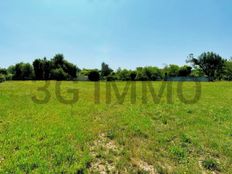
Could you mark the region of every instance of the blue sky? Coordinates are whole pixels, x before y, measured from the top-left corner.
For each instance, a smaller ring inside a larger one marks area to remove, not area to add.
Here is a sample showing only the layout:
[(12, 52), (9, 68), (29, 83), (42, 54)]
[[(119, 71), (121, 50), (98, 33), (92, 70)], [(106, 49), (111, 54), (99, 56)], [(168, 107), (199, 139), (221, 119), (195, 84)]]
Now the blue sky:
[(161, 67), (167, 64), (185, 64), (185, 60), (189, 53), (193, 53), (197, 55), (204, 51), (214, 51), (226, 58), (232, 57), (232, 1), (230, 0), (120, 0), (5, 0), (0, 2), (0, 66), (5, 67), (18, 62), (32, 62), (34, 58), (46, 57), (50, 58), (57, 53), (63, 53), (68, 60), (76, 64), (81, 68), (85, 67), (88, 68), (100, 67), (101, 62), (106, 62), (113, 68), (123, 67), (132, 69), (138, 66), (152, 65)]

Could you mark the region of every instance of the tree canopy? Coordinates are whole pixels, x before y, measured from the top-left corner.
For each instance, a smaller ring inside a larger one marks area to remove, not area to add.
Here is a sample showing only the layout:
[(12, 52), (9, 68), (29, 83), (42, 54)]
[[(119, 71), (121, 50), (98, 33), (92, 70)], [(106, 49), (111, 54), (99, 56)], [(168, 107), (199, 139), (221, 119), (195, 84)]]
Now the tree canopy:
[(209, 79), (211, 81), (215, 80), (216, 78), (221, 76), (225, 62), (225, 58), (224, 60), (222, 57), (215, 53), (211, 52), (204, 52), (206, 53), (202, 53), (198, 58), (195, 58), (193, 54), (190, 54), (188, 59), (187, 62), (192, 63), (194, 67), (195, 66), (199, 67), (205, 74)]
[(76, 67), (77, 66), (73, 64), (64, 59), (64, 56), (61, 54), (56, 54), (53, 59), (49, 60), (45, 59), (47, 58), (40, 59), (36, 59), (33, 63), (34, 70), (35, 74), (35, 79), (38, 80), (75, 80), (73, 79), (77, 78), (77, 72), (80, 70)]
[(32, 64), (20, 62), (15, 65), (10, 66), (6, 69), (0, 67), (0, 73), (1, 81), (10, 80), (87, 80), (96, 81), (100, 80), (113, 81), (117, 80), (126, 81), (146, 81), (167, 80), (171, 78), (182, 77), (200, 77), (207, 76), (210, 81), (217, 80), (232, 80), (232, 59), (228, 60), (224, 59), (219, 55), (215, 53), (211, 52), (206, 52), (195, 58), (193, 54), (190, 54), (187, 60), (187, 63), (191, 63), (192, 66), (186, 65), (181, 66), (173, 64), (167, 65), (163, 68), (152, 66), (138, 67), (134, 70), (117, 68), (119, 69), (115, 71), (109, 67), (109, 65), (104, 62), (101, 65), (101, 69), (85, 69), (80, 70), (77, 66), (70, 62), (66, 60), (62, 54), (57, 54), (52, 58), (50, 60), (45, 57), (35, 59)]

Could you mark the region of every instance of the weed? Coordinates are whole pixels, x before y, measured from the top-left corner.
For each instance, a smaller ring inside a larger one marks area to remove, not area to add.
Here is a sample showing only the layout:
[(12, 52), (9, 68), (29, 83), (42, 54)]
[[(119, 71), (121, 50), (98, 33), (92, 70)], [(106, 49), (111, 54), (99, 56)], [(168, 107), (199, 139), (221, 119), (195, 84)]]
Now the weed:
[(205, 169), (213, 171), (219, 171), (219, 165), (216, 160), (212, 159), (208, 159), (203, 161), (202, 160), (202, 165)]

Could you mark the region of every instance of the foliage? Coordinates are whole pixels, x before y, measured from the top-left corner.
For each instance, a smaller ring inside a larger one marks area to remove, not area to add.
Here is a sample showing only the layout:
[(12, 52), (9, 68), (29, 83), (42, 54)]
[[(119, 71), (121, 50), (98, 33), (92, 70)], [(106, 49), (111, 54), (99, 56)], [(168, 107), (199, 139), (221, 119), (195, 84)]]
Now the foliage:
[(12, 65), (8, 67), (7, 70), (8, 74), (15, 74), (15, 67), (16, 66)]
[(232, 79), (232, 59), (230, 59), (230, 60), (225, 62), (224, 71), (224, 79), (227, 80), (231, 81)]
[(103, 79), (111, 74), (113, 71), (109, 66), (109, 65), (103, 62), (101, 66), (101, 78)]
[(106, 81), (114, 81), (118, 80), (118, 76), (117, 78), (116, 73), (112, 73), (106, 77)]
[(85, 76), (88, 76), (91, 71), (93, 71), (93, 69), (85, 69), (85, 68), (81, 70), (80, 73), (81, 74)]
[(171, 77), (175, 77), (179, 75), (179, 71), (180, 67), (177, 65), (171, 64), (167, 66), (165, 66), (164, 70), (165, 74), (166, 72), (168, 76)]
[(14, 68), (11, 69), (14, 69), (13, 80), (32, 80), (34, 77), (34, 73), (32, 65), (28, 63), (20, 63), (16, 64)]
[(156, 67), (148, 66), (150, 67), (139, 67), (136, 69), (137, 73), (136, 80), (142, 81), (146, 81), (148, 80), (153, 81), (162, 79), (162, 73), (160, 69)]
[(6, 77), (7, 75), (7, 69), (1, 69), (0, 67), (0, 83), (8, 79)]
[(98, 71), (97, 70), (94, 70), (90, 71), (88, 75), (88, 79), (91, 81), (99, 81), (100, 79), (100, 75)]
[(68, 74), (64, 72), (65, 71), (61, 68), (57, 68), (59, 69), (53, 69), (51, 70), (50, 79), (53, 80), (59, 80), (57, 81), (62, 80), (67, 80), (68, 76)]
[(61, 54), (56, 54), (53, 59), (50, 60), (50, 61), (45, 58), (43, 59), (36, 59), (33, 63), (35, 74), (36, 81), (37, 80), (46, 80), (50, 79), (57, 80), (72, 80), (76, 78), (77, 78), (77, 73), (79, 70), (75, 65), (65, 60), (63, 55)]
[[(192, 63), (193, 67), (187, 65), (181, 66), (176, 65), (172, 64), (168, 65), (163, 68), (159, 68), (154, 66), (138, 67), (134, 70), (127, 69), (123, 69), (119, 68), (117, 71), (113, 71), (109, 66), (109, 65), (103, 62), (101, 66), (101, 70), (91, 69), (84, 69), (80, 70), (77, 66), (67, 61), (62, 54), (55, 55), (52, 59), (48, 60), (46, 57), (41, 59), (40, 58), (36, 59), (32, 62), (33, 67), (29, 64), (19, 63), (6, 69), (0, 69), (0, 74), (4, 75), (6, 80), (29, 80), (33, 79), (38, 80), (78, 80), (83, 79), (87, 80), (89, 73), (96, 70), (100, 75), (100, 80), (113, 81), (117, 80), (122, 81), (152, 81), (163, 80), (165, 81), (169, 79), (168, 77), (199, 77), (206, 76), (212, 81), (216, 79), (232, 80), (232, 65), (231, 60), (227, 61), (218, 55), (212, 52), (202, 53), (198, 58), (194, 58), (193, 54), (190, 55), (187, 62)], [(81, 78), (77, 78), (78, 74)], [(94, 72), (95, 76), (98, 73)]]
[(5, 75), (7, 75), (8, 74), (7, 69), (3, 69), (5, 68), (1, 69), (0, 67), (0, 74)]
[(190, 76), (195, 77), (203, 77), (204, 75), (203, 71), (199, 68), (195, 67), (194, 68), (191, 72)]
[(130, 70), (124, 69), (123, 70), (119, 68), (116, 73), (118, 77), (118, 79), (122, 80), (123, 81), (127, 81), (131, 80), (130, 74)]
[(179, 68), (178, 76), (179, 75), (180, 76), (184, 76), (185, 77), (190, 76), (190, 75), (192, 71), (192, 67), (185, 65)]
[(6, 80), (5, 76), (2, 74), (0, 74), (0, 83)]
[(51, 68), (51, 62), (49, 61), (45, 58), (43, 59), (36, 59), (33, 63), (34, 70), (35, 74), (35, 79), (38, 80), (48, 80), (50, 76)]
[(216, 160), (212, 159), (206, 159), (208, 160), (204, 160), (202, 163), (203, 167), (208, 170), (215, 171), (219, 170), (219, 167), (217, 166), (219, 166)]
[(190, 54), (188, 59), (187, 62), (192, 63), (194, 67), (195, 66), (199, 67), (208, 77), (210, 81), (212, 81), (216, 79), (216, 78), (220, 79), (222, 75), (223, 67), (224, 67), (225, 59), (224, 59), (220, 56), (219, 55), (212, 52), (204, 52), (206, 53), (202, 53), (198, 58), (194, 58), (194, 55), (192, 54)]

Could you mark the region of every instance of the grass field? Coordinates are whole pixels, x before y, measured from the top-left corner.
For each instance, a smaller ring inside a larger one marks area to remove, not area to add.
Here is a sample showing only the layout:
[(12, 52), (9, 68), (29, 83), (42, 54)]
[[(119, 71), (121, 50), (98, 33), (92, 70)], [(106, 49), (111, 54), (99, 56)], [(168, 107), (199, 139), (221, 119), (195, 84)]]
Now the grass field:
[[(162, 174), (169, 173), (186, 173), (190, 174), (205, 173), (232, 173), (232, 84), (228, 82), (201, 83), (202, 89), (200, 100), (193, 104), (186, 104), (180, 101), (177, 95), (177, 82), (173, 83), (173, 103), (169, 104), (166, 99), (166, 91), (159, 104), (154, 104), (151, 95), (147, 98), (147, 104), (142, 104), (142, 82), (136, 82), (137, 96), (136, 104), (131, 104), (130, 95), (128, 94), (123, 104), (119, 104), (112, 91), (112, 102), (107, 105), (105, 101), (106, 91), (106, 82), (100, 82), (100, 104), (94, 104), (94, 83), (88, 82), (79, 82), (75, 84), (71, 82), (62, 82), (62, 90), (61, 95), (69, 99), (73, 95), (67, 93), (67, 89), (74, 88), (79, 90), (79, 101), (72, 105), (62, 104), (55, 95), (55, 82), (50, 82), (49, 89), (51, 96), (50, 100), (44, 104), (39, 104), (32, 101), (32, 96), (36, 95), (42, 98), (45, 93), (36, 89), (43, 86), (45, 82), (11, 82), (0, 83), (0, 173), (118, 173), (158, 173)], [(183, 89), (186, 96), (194, 96), (194, 83), (189, 82), (184, 84)], [(123, 91), (126, 82), (117, 82), (119, 92)], [(160, 88), (162, 82), (154, 82), (155, 90)]]

